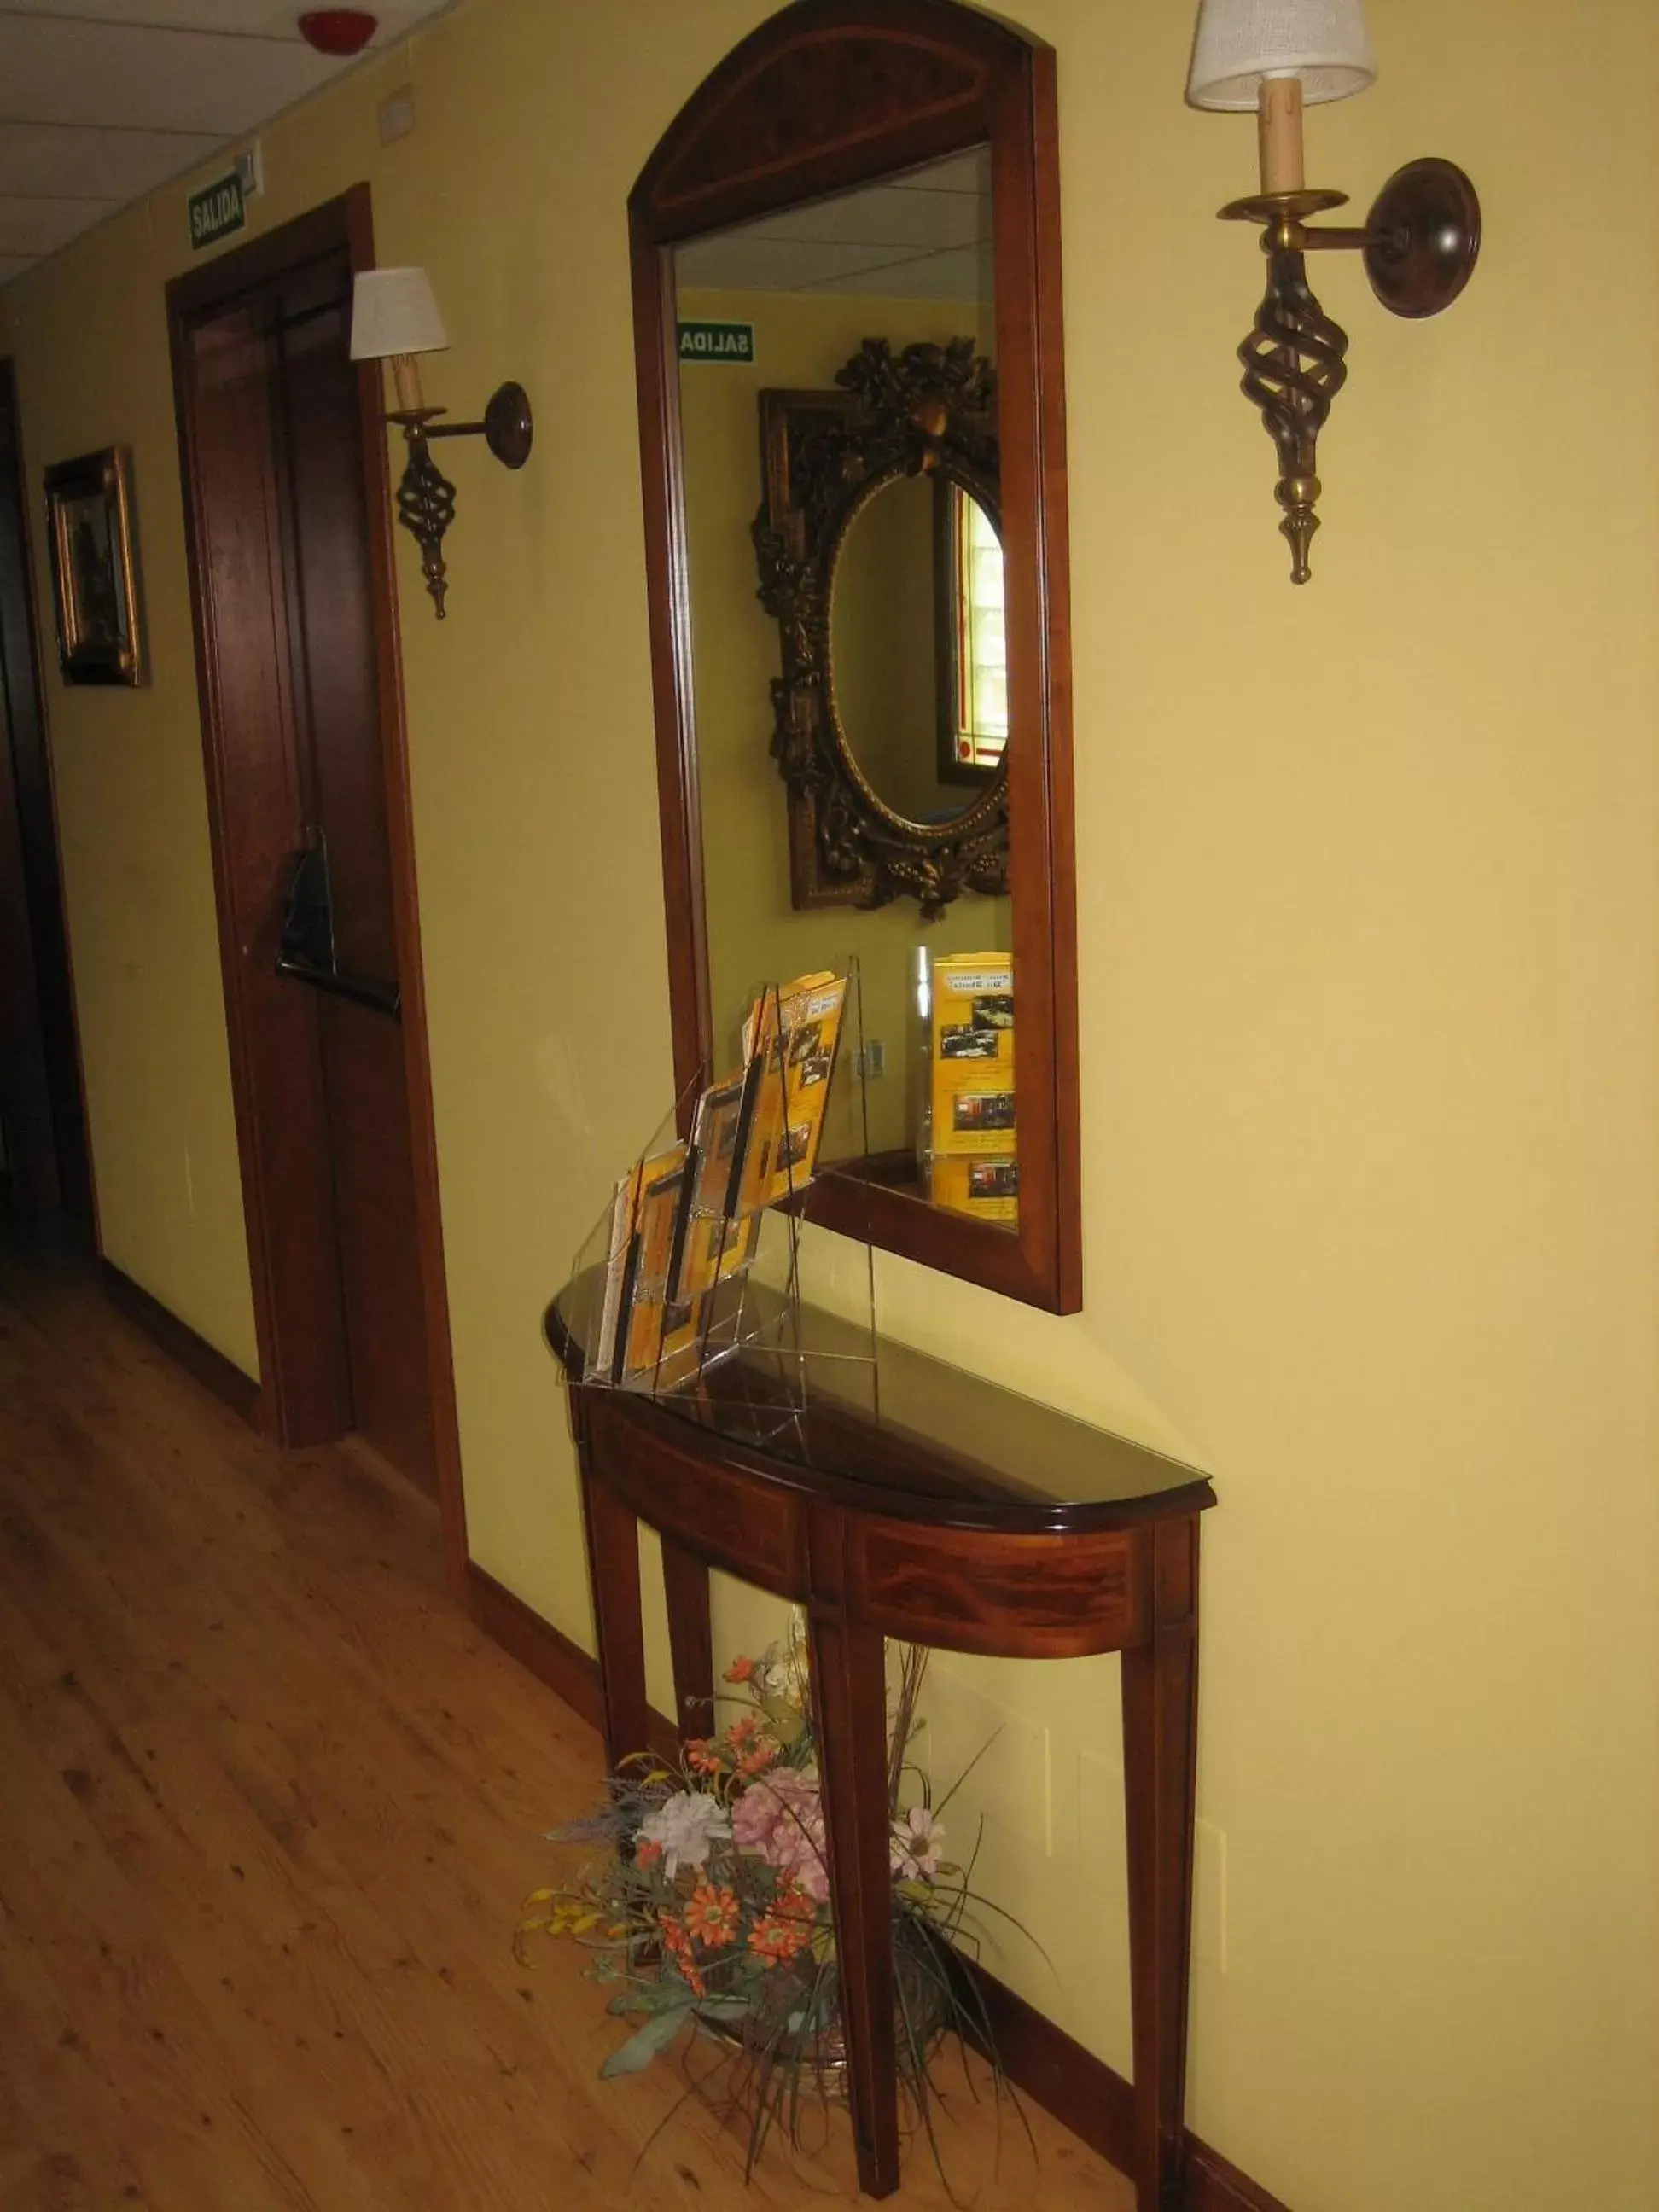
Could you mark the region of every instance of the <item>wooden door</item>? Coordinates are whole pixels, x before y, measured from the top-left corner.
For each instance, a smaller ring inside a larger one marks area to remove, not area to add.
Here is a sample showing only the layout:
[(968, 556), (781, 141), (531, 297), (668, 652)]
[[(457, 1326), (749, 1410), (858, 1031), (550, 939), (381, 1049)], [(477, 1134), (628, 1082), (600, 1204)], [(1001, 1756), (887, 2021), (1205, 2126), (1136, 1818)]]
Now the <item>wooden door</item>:
[[(353, 268), (371, 263), (365, 195), (351, 195), (170, 287), (182, 459), (187, 495), (221, 935), (267, 1425), (285, 1443), (303, 1444), (356, 1431), (411, 1479), (443, 1493), (453, 1568), (463, 1554), (413, 875), (386, 556), (384, 442), (376, 392), (348, 357)], [(328, 959), (295, 963), (283, 935), (287, 890), (298, 854), (324, 855), (332, 923)]]
[(273, 443), (287, 607), (301, 847), (316, 841), (327, 857), (337, 970), (343, 980), (398, 998), (398, 1015), (300, 981), (286, 988), (315, 994), (353, 1428), (427, 1487), (436, 1484), (401, 1024), (401, 998), (382, 755), (356, 372), (349, 361), (352, 272), (343, 252), (278, 279), (257, 298), (274, 407)]

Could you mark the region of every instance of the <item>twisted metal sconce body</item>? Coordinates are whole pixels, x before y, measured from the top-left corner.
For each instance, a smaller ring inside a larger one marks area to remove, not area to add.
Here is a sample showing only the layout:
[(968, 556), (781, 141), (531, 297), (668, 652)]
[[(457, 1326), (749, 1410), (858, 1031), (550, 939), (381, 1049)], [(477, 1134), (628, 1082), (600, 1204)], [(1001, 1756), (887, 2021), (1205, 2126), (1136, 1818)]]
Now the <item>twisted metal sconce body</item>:
[[(415, 419), (416, 410), (399, 417), (408, 448), (408, 460), (396, 494), (398, 521), (411, 532), (421, 550), (422, 574), (440, 619), (446, 617), (447, 568), (441, 551), (444, 538), (456, 514), (457, 488), (442, 475), (431, 457), (424, 421)], [(421, 410), (419, 415), (426, 417), (439, 410)]]
[(520, 386), (508, 381), (493, 393), (482, 421), (460, 423), (437, 422), (446, 410), (423, 407), (392, 411), (384, 419), (403, 428), (409, 457), (396, 493), (398, 521), (412, 533), (421, 549), (422, 573), (439, 619), (445, 618), (447, 584), (442, 544), (456, 514), (457, 490), (431, 459), (430, 441), (436, 438), (483, 435), (489, 451), (506, 466), (518, 470), (527, 460), (533, 440), (533, 426), (528, 398)]
[(1431, 158), (1409, 163), (1389, 179), (1363, 228), (1312, 228), (1307, 218), (1346, 204), (1340, 191), (1304, 190), (1264, 194), (1233, 202), (1220, 210), (1221, 218), (1260, 223), (1268, 265), (1268, 286), (1251, 330), (1237, 350), (1245, 370), (1241, 387), (1259, 409), (1279, 458), (1277, 500), (1284, 512), (1279, 527), (1291, 548), (1293, 583), (1309, 580), (1310, 538), (1319, 526), (1316, 445), (1346, 375), (1347, 335), (1325, 312), (1307, 282), (1304, 255), (1317, 249), (1360, 251), (1372, 289), (1390, 312), (1416, 319), (1438, 313), (1460, 294), (1474, 264), (1480, 244), (1480, 210), (1474, 186), (1451, 162)]
[(1241, 389), (1257, 405), (1279, 457), (1279, 474), (1276, 496), (1284, 512), (1279, 526), (1292, 551), (1292, 580), (1299, 585), (1310, 578), (1309, 548), (1321, 520), (1314, 510), (1322, 487), (1316, 471), (1316, 443), (1335, 397), (1346, 380), (1347, 335), (1324, 311), (1308, 284), (1303, 252), (1273, 240), (1268, 246), (1268, 285), (1251, 331), (1237, 350), (1244, 369)]

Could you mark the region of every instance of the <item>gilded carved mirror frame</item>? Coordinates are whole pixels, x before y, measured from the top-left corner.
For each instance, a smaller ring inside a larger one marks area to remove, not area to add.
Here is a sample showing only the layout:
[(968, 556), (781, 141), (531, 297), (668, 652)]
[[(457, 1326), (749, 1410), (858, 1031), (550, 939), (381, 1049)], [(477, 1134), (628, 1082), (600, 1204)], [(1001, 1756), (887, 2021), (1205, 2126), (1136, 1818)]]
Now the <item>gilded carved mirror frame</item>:
[[(798, 910), (844, 903), (868, 908), (913, 896), (929, 921), (965, 891), (995, 896), (1009, 890), (1006, 761), (947, 819), (926, 826), (890, 806), (864, 772), (843, 723), (831, 634), (836, 576), (854, 526), (875, 498), (895, 484), (917, 478), (961, 487), (985, 511), (1001, 536), (994, 372), (969, 339), (907, 346), (896, 356), (885, 339), (870, 338), (837, 374), (838, 392), (765, 391), (761, 398), (766, 500), (753, 527), (762, 605), (780, 623), (781, 674), (773, 684), (773, 754), (787, 790), (792, 902)], [(948, 548), (934, 544), (935, 569)], [(928, 739), (937, 760), (938, 730)]]
[(1054, 52), (1038, 40), (957, 0), (797, 0), (734, 47), (691, 96), (659, 142), (629, 197), (629, 216), (662, 850), (677, 1089), (688, 1096), (714, 1053), (704, 910), (691, 625), (680, 434), (673, 247), (698, 235), (988, 144), (992, 170), (997, 378), (1009, 697), (1007, 873), (1019, 1011), (1020, 1213), (1017, 1231), (957, 1214), (842, 1168), (822, 1173), (805, 1201), (811, 1218), (930, 1266), (1055, 1312), (1081, 1306), (1075, 920), (1059, 191)]

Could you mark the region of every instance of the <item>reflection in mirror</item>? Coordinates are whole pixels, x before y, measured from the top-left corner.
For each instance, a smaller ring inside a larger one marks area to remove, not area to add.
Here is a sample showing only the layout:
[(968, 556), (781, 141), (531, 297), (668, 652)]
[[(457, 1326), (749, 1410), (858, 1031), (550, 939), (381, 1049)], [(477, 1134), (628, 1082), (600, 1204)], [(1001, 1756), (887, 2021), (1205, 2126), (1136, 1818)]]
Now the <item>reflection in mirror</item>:
[[(843, 964), (850, 945), (862, 969), (867, 1138), (825, 1136), (825, 1152), (879, 1181), (1012, 1231), (1018, 1223), (1011, 915), (1006, 888), (1006, 699), (998, 489), (989, 165), (983, 149), (685, 244), (676, 249), (682, 455), (709, 994), (718, 1061), (734, 1059), (737, 1023), (757, 984)], [(826, 589), (796, 609), (828, 671), (850, 790), (860, 785), (894, 823), (931, 833), (873, 867), (862, 857), (838, 878), (824, 867), (822, 835), (803, 853), (801, 820), (780, 776), (789, 738), (779, 626), (757, 599), (757, 557), (780, 434), (763, 427), (801, 403), (783, 443), (798, 465), (808, 443), (865, 416), (844, 372), (861, 356), (877, 385), (918, 361), (945, 365), (931, 382), (955, 389), (950, 435), (932, 412), (867, 480), (850, 447), (830, 471), (840, 535)], [(976, 977), (985, 988), (957, 994), (936, 1019), (933, 980)], [(748, 325), (750, 337), (701, 342), (686, 326)]]
[(969, 490), (952, 483), (944, 489), (940, 526), (944, 536), (939, 562), (940, 664), (940, 777), (947, 781), (978, 781), (989, 776), (1001, 763), (1008, 733), (1005, 564), (1000, 538), (991, 515)]
[(1007, 732), (1001, 546), (993, 519), (968, 488), (938, 471), (890, 477), (857, 509), (841, 542), (831, 576), (830, 658), (835, 714), (853, 763), (874, 797), (910, 823), (936, 828), (963, 814), (1000, 764)]
[[(876, 904), (915, 896), (928, 921), (965, 891), (995, 894), (1006, 889), (1010, 832), (1000, 758), (987, 774), (954, 774), (961, 702), (972, 712), (971, 643), (964, 635), (960, 537), (974, 507), (994, 531), (1000, 490), (994, 367), (968, 335), (894, 349), (885, 337), (866, 337), (825, 392), (763, 390), (760, 402), (767, 500), (754, 530), (762, 604), (779, 622), (780, 681), (774, 686), (774, 756), (787, 789), (794, 904)], [(1002, 650), (1000, 639), (981, 635), (980, 657)], [(940, 792), (947, 781), (971, 789)]]

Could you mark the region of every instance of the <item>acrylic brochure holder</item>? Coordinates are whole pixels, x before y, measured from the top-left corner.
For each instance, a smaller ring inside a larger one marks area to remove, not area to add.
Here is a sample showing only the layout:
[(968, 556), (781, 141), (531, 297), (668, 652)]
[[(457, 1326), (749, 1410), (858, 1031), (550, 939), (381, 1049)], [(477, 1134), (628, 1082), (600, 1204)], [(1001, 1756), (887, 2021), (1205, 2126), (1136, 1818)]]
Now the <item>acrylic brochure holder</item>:
[[(583, 1384), (678, 1398), (707, 1394), (742, 1401), (745, 1419), (785, 1425), (805, 1410), (816, 1371), (835, 1397), (873, 1395), (875, 1358), (873, 1259), (869, 1241), (817, 1229), (807, 1218), (810, 1187), (830, 1164), (861, 1162), (870, 1152), (862, 994), (856, 957), (835, 968), (757, 989), (748, 1006), (738, 1065), (720, 1073), (705, 1069), (617, 1182), (611, 1206), (577, 1255), (566, 1316), (583, 1351)], [(839, 1309), (830, 1326), (803, 1300), (803, 1289)], [(834, 1380), (821, 1372), (825, 1361), (837, 1364)]]

